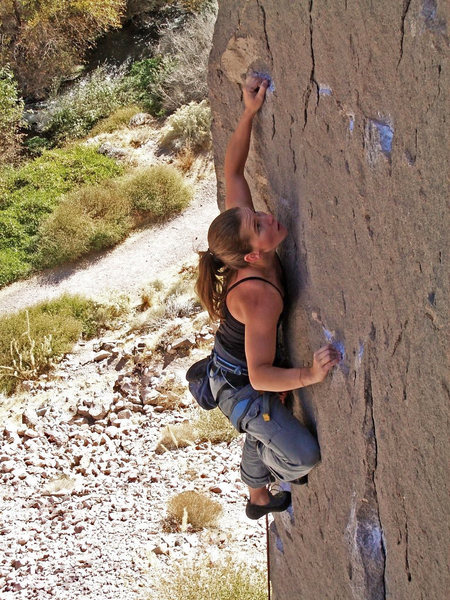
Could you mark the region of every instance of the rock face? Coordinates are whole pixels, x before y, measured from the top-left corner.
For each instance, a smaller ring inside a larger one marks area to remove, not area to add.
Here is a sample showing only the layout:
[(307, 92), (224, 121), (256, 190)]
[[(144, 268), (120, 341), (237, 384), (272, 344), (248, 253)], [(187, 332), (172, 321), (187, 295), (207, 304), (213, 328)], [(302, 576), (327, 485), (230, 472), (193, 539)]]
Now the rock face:
[(291, 232), (282, 250), (292, 304), (285, 331), (293, 364), (309, 363), (313, 351), (328, 342), (336, 343), (345, 357), (325, 383), (303, 391), (294, 409), (318, 434), (323, 462), (309, 475), (309, 484), (293, 490), (293, 511), (276, 517), (271, 535), (272, 579), (276, 599), (442, 599), (448, 586), (446, 559), (448, 511), (446, 475), (448, 388), (445, 383), (445, 304), (449, 294), (444, 269), (445, 227), (445, 55), (448, 41), (443, 2), (433, 0), (371, 3), (262, 0), (251, 2), (221, 2), (210, 60), (209, 82), (219, 199), (223, 206), (223, 162), (227, 140), (241, 113), (241, 86), (248, 68), (271, 75), (273, 88), (255, 121), (247, 174), (257, 208), (272, 210)]

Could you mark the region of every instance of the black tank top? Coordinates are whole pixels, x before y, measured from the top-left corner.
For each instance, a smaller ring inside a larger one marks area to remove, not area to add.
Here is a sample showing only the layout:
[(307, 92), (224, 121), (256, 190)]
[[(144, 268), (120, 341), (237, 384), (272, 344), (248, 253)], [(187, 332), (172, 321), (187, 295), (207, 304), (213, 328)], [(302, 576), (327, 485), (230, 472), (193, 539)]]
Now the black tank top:
[[(216, 333), (217, 338), (223, 348), (238, 360), (246, 362), (245, 349), (245, 325), (233, 317), (228, 308), (225, 301), (225, 318), (221, 323)], [(284, 301), (283, 295), (280, 289), (270, 281), (261, 277), (254, 276), (243, 278), (228, 288), (227, 295), (233, 289), (244, 281), (253, 280), (262, 280), (274, 287), (280, 294)]]

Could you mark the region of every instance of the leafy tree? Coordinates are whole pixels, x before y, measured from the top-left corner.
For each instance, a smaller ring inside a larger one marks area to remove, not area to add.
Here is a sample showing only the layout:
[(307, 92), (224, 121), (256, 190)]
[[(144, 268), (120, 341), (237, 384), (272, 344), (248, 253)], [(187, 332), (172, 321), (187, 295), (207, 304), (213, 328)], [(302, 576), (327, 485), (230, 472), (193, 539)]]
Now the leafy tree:
[(23, 94), (41, 98), (50, 88), (54, 82), (71, 75), (74, 69), (82, 60), (86, 50), (98, 36), (111, 28), (119, 27), (127, 0), (2, 0), (0, 7), (0, 19), (1, 59), (3, 63), (9, 62), (17, 78)]
[(12, 162), (17, 155), (20, 147), (21, 136), (19, 130), (22, 121), (23, 109), (23, 101), (19, 98), (17, 84), (10, 69), (5, 67), (0, 69), (0, 163), (5, 163)]

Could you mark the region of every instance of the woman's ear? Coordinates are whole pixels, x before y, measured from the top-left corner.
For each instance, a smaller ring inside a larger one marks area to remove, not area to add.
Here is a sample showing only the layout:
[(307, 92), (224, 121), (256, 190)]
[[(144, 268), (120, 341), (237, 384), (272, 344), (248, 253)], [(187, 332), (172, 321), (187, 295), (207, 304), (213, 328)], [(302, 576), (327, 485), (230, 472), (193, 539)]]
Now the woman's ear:
[(260, 259), (260, 252), (258, 251), (252, 251), (254, 252), (249, 253), (244, 256), (244, 260), (249, 263), (253, 263)]

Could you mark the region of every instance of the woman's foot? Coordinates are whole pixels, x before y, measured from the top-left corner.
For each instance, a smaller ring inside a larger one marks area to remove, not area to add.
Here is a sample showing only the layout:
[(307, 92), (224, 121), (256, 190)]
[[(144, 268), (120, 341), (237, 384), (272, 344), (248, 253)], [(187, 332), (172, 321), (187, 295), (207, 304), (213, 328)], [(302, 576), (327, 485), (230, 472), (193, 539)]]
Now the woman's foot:
[(270, 500), (269, 489), (265, 486), (259, 488), (249, 488), (249, 501), (253, 504), (262, 506), (267, 504)]
[(291, 503), (291, 493), (289, 492), (283, 491), (273, 495), (266, 489), (268, 501), (265, 503), (255, 503), (257, 502), (261, 502), (262, 494), (260, 499), (257, 494), (257, 499), (253, 499), (254, 494), (252, 494), (251, 499), (247, 502), (246, 509), (246, 516), (250, 519), (255, 520), (271, 512), (281, 512), (287, 509)]

